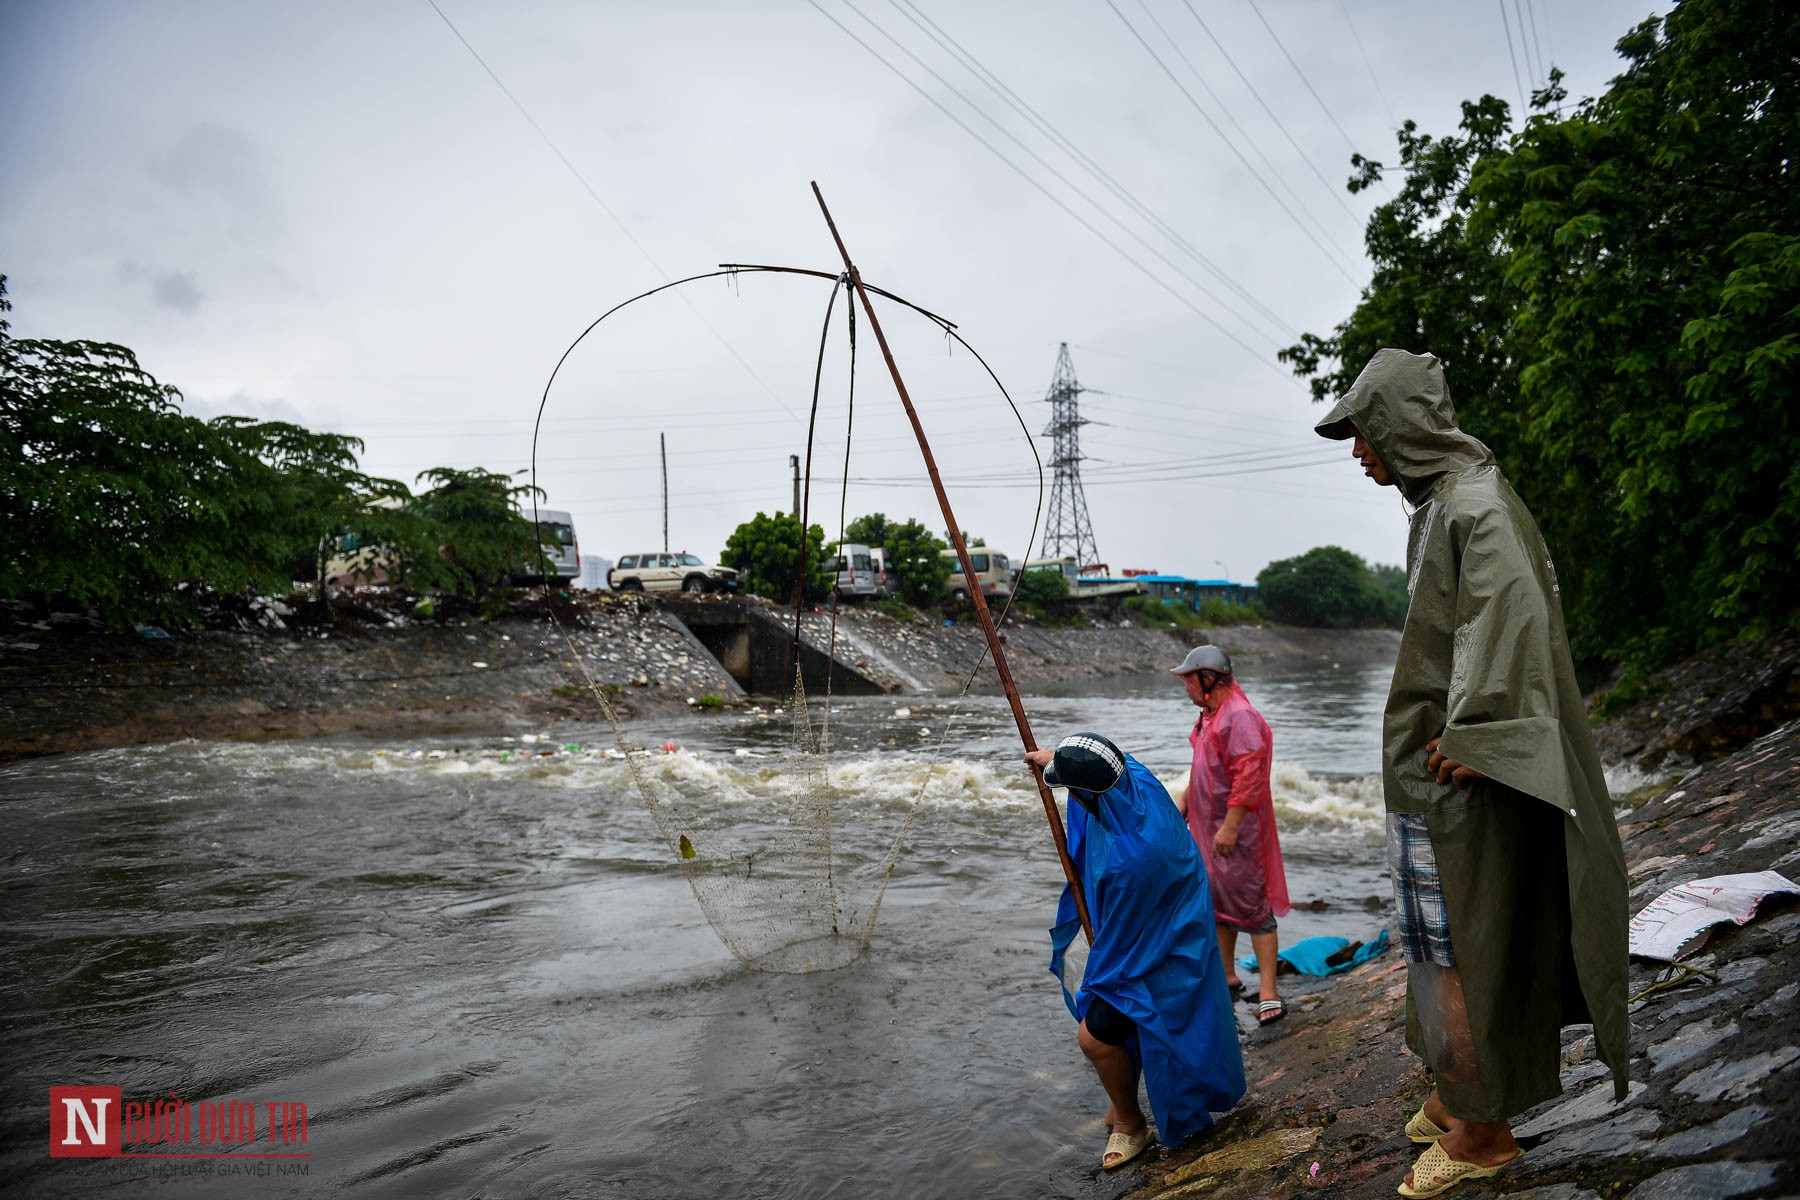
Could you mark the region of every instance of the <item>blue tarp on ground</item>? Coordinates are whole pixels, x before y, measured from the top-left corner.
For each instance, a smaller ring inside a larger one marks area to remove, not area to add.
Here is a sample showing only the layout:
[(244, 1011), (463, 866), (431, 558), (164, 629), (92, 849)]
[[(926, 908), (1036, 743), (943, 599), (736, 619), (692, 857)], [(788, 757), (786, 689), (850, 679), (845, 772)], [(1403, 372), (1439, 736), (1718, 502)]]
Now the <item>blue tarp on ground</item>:
[[(1321, 976), (1342, 972), (1369, 960), (1387, 949), (1389, 945), (1388, 931), (1383, 927), (1374, 938), (1364, 943), (1347, 960), (1335, 965), (1327, 964), (1326, 958), (1350, 945), (1349, 940), (1341, 937), (1319, 936), (1305, 939), (1279, 952), (1278, 957), (1287, 962), (1302, 974)], [(1258, 962), (1254, 954), (1237, 959), (1239, 969), (1253, 971), (1258, 969)]]

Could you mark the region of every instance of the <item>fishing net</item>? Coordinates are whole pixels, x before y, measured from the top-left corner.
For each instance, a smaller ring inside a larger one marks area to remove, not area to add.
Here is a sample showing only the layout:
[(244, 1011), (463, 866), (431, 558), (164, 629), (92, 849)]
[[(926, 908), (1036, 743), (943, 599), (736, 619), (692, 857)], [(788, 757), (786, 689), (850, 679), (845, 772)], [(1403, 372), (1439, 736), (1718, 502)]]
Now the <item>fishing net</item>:
[[(792, 682), (781, 711), (788, 725), (785, 746), (759, 755), (739, 749), (748, 773), (707, 769), (682, 755), (649, 756), (634, 751), (613, 703), (590, 677), (588, 684), (629, 767), (632, 783), (713, 929), (736, 958), (752, 969), (788, 973), (837, 969), (857, 959), (871, 943), (882, 901), (931, 777), (928, 768), (911, 800), (880, 799), (834, 781), (830, 755), (831, 676), (827, 670), (823, 696), (809, 697), (799, 662), (803, 634), (797, 616), (792, 648)], [(632, 303), (669, 287), (740, 270), (783, 271), (833, 280), (832, 301), (826, 308), (826, 333), (830, 328), (833, 304), (848, 278), (795, 268), (732, 268), (665, 285), (624, 303)], [(846, 426), (844, 480), (849, 478), (850, 422), (854, 421), (855, 313), (849, 307), (850, 419)], [(801, 529), (808, 528), (814, 428), (809, 422)], [(879, 289), (870, 289), (927, 316), (987, 367), (947, 321)], [(835, 604), (824, 651), (827, 662), (835, 662)], [(842, 543), (845, 496), (839, 495), (839, 539)], [(814, 373), (813, 418), (818, 410), (819, 372)], [(620, 307), (593, 322), (575, 344)], [(939, 756), (948, 740), (948, 726), (940, 732)], [(986, 654), (968, 672), (971, 684)], [(821, 333), (820, 372), (826, 337)]]
[[(689, 770), (667, 756), (627, 755), (633, 783), (711, 926), (735, 957), (752, 969), (788, 973), (838, 969), (860, 956), (870, 943), (885, 890), (919, 806), (917, 801), (878, 801), (853, 794), (834, 781), (815, 720), (816, 707), (797, 678), (783, 708), (790, 745), (766, 757), (732, 759), (736, 771)], [(615, 734), (623, 745), (624, 731), (615, 723)]]

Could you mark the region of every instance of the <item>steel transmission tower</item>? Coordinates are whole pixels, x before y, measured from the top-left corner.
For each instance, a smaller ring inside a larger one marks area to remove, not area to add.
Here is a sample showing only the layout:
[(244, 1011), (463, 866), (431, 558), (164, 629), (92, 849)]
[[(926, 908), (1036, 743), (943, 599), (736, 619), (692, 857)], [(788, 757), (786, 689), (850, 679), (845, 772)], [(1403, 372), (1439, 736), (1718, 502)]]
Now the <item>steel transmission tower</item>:
[(1100, 561), (1080, 477), (1079, 428), (1088, 422), (1080, 416), (1078, 396), (1083, 389), (1077, 381), (1067, 344), (1062, 342), (1046, 402), (1052, 405), (1052, 418), (1041, 434), (1053, 438), (1052, 462), (1054, 477), (1043, 550), (1046, 557), (1074, 555), (1079, 570)]

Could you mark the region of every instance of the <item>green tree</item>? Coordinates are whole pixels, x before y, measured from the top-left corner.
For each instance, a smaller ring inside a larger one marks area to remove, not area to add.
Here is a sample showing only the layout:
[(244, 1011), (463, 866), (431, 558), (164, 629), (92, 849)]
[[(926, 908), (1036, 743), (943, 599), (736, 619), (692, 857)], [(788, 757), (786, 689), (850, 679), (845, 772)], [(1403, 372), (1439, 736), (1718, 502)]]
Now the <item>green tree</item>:
[(1034, 570), (1025, 570), (1019, 575), (1014, 594), (1017, 602), (1026, 609), (1040, 616), (1052, 616), (1061, 613), (1069, 594), (1069, 582), (1061, 569), (1042, 568)]
[(843, 541), (848, 544), (859, 544), (879, 548), (884, 547), (887, 535), (892, 525), (884, 514), (878, 512), (860, 517), (852, 521), (845, 527)]
[[(1534, 97), (1535, 115), (1509, 136), (1503, 103), (1490, 97), (1465, 105), (1461, 137), (1434, 143), (1409, 124), (1399, 135), (1406, 178), (1400, 197), (1376, 210), (1367, 235), (1375, 273), (1354, 313), (1328, 337), (1306, 336), (1283, 354), (1323, 400), (1339, 393), (1381, 345), (1436, 353), (1444, 360), (1463, 426), (1488, 443), (1540, 522), (1558, 565), (1571, 640), (1579, 656), (1653, 666), (1721, 638), (1800, 620), (1800, 574), (1793, 565), (1800, 527), (1800, 319), (1800, 196), (1791, 167), (1800, 157), (1800, 9), (1750, 0), (1680, 0), (1664, 20), (1648, 19), (1617, 43), (1626, 68), (1601, 95), (1562, 111), (1559, 77)], [(1380, 173), (1378, 163), (1365, 167), (1353, 189)]]
[(1473, 230), (1506, 244), (1509, 293), (1515, 312), (1508, 338), (1519, 371), (1519, 401), (1529, 443), (1527, 495), (1555, 550), (1573, 632), (1587, 650), (1646, 664), (1678, 656), (1718, 636), (1779, 625), (1799, 616), (1800, 466), (1800, 198), (1792, 166), (1800, 154), (1800, 9), (1745, 0), (1685, 0), (1662, 21), (1648, 19), (1618, 42), (1627, 67), (1605, 92), (1558, 121), (1539, 117), (1484, 162), (1474, 182)]
[[(759, 511), (753, 519), (738, 526), (729, 536), (719, 562), (740, 572), (743, 589), (782, 603), (793, 603), (799, 574), (801, 543), (800, 521), (797, 517), (780, 511), (771, 516)], [(809, 596), (827, 595), (834, 583), (825, 563), (823, 528), (814, 523), (805, 531), (806, 591)]]
[[(291, 585), (295, 558), (310, 555), (326, 522), (314, 520), (311, 507), (324, 492), (374, 492), (385, 485), (354, 470), (357, 440), (228, 416), (207, 423), (179, 411), (179, 392), (154, 380), (127, 347), (102, 342), (14, 339), (0, 317), (0, 489), (6, 515), (0, 529), (0, 593), (13, 597), (40, 595), (92, 607), (113, 627), (140, 621), (189, 622), (195, 615), (192, 584), (229, 594), (247, 589), (285, 592)], [(10, 310), (0, 276), (0, 314)]]
[(1295, 625), (1334, 628), (1346, 628), (1379, 622), (1378, 602), (1368, 568), (1361, 558), (1340, 547), (1326, 546), (1313, 549), (1300, 556), (1270, 563), (1257, 576), (1261, 606), (1274, 620)]
[(1370, 601), (1369, 614), (1375, 623), (1399, 629), (1404, 625), (1410, 602), (1406, 572), (1401, 567), (1389, 565), (1374, 565), (1369, 568)]
[[(463, 470), (438, 466), (420, 474), (417, 481), (429, 484), (409, 505), (405, 515), (389, 526), (393, 539), (386, 544), (395, 561), (397, 581), (421, 591), (446, 591), (479, 597), (506, 583), (511, 575), (526, 569), (539, 549), (539, 531), (520, 510), (520, 501), (532, 494), (529, 485), (514, 485), (510, 476), (477, 468)], [(363, 521), (382, 520), (380, 511), (372, 511)]]
[(286, 589), (295, 577), (294, 565), (308, 563), (323, 595), (324, 566), (339, 534), (355, 526), (369, 545), (401, 542), (415, 520), (405, 509), (411, 493), (403, 482), (367, 476), (358, 469), (361, 440), (336, 434), (321, 434), (284, 422), (257, 422), (243, 417), (223, 416), (209, 423), (248, 458), (270, 468), (263, 486), (242, 488), (228, 500), (239, 511), (232, 525), (240, 532), (245, 558), (269, 568), (255, 584), (262, 590)]
[(902, 598), (912, 605), (923, 607), (942, 602), (951, 569), (942, 553), (946, 544), (916, 519), (888, 527), (882, 546), (884, 561), (894, 572), (896, 584)]

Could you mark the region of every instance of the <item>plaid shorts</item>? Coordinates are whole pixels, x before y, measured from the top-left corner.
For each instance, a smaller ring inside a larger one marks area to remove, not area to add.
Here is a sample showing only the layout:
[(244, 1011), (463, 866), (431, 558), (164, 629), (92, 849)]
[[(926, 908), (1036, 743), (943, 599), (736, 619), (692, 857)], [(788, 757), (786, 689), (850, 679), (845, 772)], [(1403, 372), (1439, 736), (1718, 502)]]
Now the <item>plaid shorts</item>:
[(1395, 892), (1398, 920), (1399, 943), (1407, 962), (1432, 963), (1451, 969), (1456, 966), (1439, 872), (1424, 815), (1388, 813), (1387, 820), (1388, 863)]

